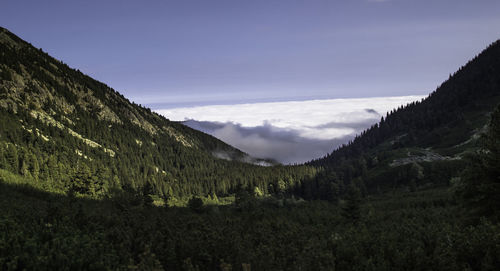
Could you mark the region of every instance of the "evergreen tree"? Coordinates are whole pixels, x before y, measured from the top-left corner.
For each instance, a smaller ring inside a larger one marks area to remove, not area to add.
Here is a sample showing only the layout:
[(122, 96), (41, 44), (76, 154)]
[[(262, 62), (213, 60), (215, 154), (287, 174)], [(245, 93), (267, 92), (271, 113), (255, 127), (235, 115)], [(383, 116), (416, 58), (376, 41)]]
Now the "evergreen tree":
[(8, 144), (7, 149), (7, 160), (10, 171), (13, 172), (18, 173), (19, 167), (19, 162), (17, 148), (12, 144)]
[(343, 217), (349, 220), (349, 221), (356, 222), (360, 219), (361, 215), (361, 193), (358, 187), (352, 184), (351, 184), (348, 189), (347, 193), (345, 197), (345, 203), (342, 209), (342, 213)]
[(38, 180), (39, 175), (40, 171), (40, 168), (38, 160), (34, 154), (30, 153), (28, 156), (29, 160), (29, 166), (28, 168), (35, 180)]
[(24, 176), (30, 176), (29, 170), (28, 167), (28, 163), (29, 163), (28, 159), (28, 155), (26, 153), (21, 157), (23, 157), (20, 161), (20, 166), (19, 173)]
[(3, 169), (8, 169), (9, 167), (9, 165), (6, 158), (6, 151), (5, 147), (3, 143), (0, 143), (0, 168)]
[(239, 210), (250, 210), (254, 207), (255, 203), (255, 196), (253, 191), (248, 191), (248, 190), (241, 187), (240, 187), (236, 193), (235, 197), (235, 201), (234, 204), (236, 205)]
[(154, 194), (153, 188), (150, 182), (146, 182), (146, 183), (142, 189), (142, 194), (143, 202), (144, 206), (152, 206), (154, 201), (151, 195)]

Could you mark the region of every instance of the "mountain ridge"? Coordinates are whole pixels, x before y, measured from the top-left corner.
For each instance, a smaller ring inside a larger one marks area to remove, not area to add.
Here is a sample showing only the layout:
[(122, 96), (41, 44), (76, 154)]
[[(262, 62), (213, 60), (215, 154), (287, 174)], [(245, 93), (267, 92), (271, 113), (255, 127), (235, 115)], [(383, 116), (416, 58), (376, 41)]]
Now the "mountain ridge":
[[(240, 151), (214, 138), (179, 123), (170, 121), (146, 108), (129, 101), (111, 88), (69, 67), (40, 50), (33, 47), (5, 29), (0, 30), (1, 59), (0, 64), (0, 108), (7, 113), (3, 116), (6, 129), (0, 137), (7, 161), (15, 150), (23, 153), (18, 162), (10, 162), (11, 170), (26, 175), (40, 175), (44, 167), (52, 168), (57, 162), (75, 165), (76, 169), (59, 167), (57, 174), (65, 176), (67, 180), (57, 186), (59, 191), (71, 191), (75, 179), (83, 179), (83, 185), (96, 186), (101, 196), (109, 192), (112, 187), (140, 190), (151, 185), (155, 196), (186, 197), (194, 195), (228, 195), (242, 188), (257, 189), (265, 194), (287, 192), (307, 199), (332, 197), (332, 183), (340, 185), (339, 193), (344, 194), (349, 183), (357, 183), (361, 188), (371, 191), (396, 184), (408, 185), (399, 181), (418, 171), (426, 171), (427, 177), (438, 173), (433, 167), (445, 167), (445, 178), (431, 177), (430, 182), (452, 178), (463, 165), (462, 155), (473, 149), (479, 131), (487, 124), (487, 115), (500, 101), (499, 89), (500, 79), (500, 42), (495, 42), (461, 68), (425, 99), (396, 109), (353, 140), (325, 157), (297, 166), (256, 167), (237, 162), (268, 163), (264, 160), (253, 160)], [(44, 146), (56, 140), (57, 148)], [(42, 163), (37, 161), (30, 156), (41, 156)], [(56, 155), (45, 150), (50, 148)]]
[[(0, 137), (4, 144), (3, 148), (13, 151), (8, 145), (15, 142), (17, 151), (29, 156), (33, 153), (40, 158), (36, 167), (29, 159), (19, 158), (20, 166), (12, 165), (21, 174), (20, 168), (25, 163), (30, 170), (24, 170), (24, 175), (37, 170), (36, 176), (42, 170), (33, 168), (54, 167), (48, 164), (49, 157), (70, 166), (56, 171), (67, 179), (57, 190), (64, 191), (71, 189), (73, 180), (84, 176), (84, 183), (96, 183), (102, 196), (115, 185), (124, 189), (128, 186), (136, 190), (151, 185), (154, 195), (182, 197), (197, 195), (227, 194), (241, 186), (261, 186), (265, 192), (269, 183), (278, 181), (283, 176), (296, 175), (296, 170), (289, 167), (278, 167), (277, 172), (245, 163), (261, 164), (269, 161), (254, 158), (207, 134), (169, 120), (145, 107), (136, 104), (106, 85), (93, 79), (57, 60), (2, 28), (0, 32), (0, 103), (5, 129)], [(249, 170), (260, 173), (244, 178)], [(46, 151), (54, 148), (53, 144), (57, 145), (56, 150)], [(227, 176), (236, 176), (234, 181)]]
[(325, 172), (316, 178), (313, 187), (323, 187), (327, 192), (316, 191), (315, 197), (326, 198), (331, 189), (326, 184), (331, 182), (345, 186), (344, 184), (354, 182), (363, 190), (375, 192), (382, 188), (388, 190), (400, 186), (424, 186), (449, 184), (450, 179), (459, 175), (467, 163), (464, 157), (478, 149), (480, 134), (486, 132), (489, 121), (489, 116), (500, 102), (500, 41), (495, 41), (479, 54), (462, 66), (425, 99), (395, 109), (382, 118), (380, 122), (367, 129), (350, 142), (341, 146), (326, 156), (306, 163), (311, 166), (324, 168)]

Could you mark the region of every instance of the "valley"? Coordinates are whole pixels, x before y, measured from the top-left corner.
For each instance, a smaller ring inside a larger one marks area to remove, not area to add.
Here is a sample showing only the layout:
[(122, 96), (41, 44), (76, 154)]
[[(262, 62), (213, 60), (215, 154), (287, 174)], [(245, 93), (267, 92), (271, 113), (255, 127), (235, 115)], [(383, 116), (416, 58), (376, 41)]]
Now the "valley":
[(0, 270), (352, 270), (493, 270), (500, 265), (499, 161), (500, 153), (500, 42), (495, 42), (453, 74), (426, 98), (394, 109), (375, 124), (327, 155), (302, 164), (282, 165), (275, 161), (256, 158), (214, 137), (167, 118), (129, 100), (117, 91), (50, 56), (4, 28), (0, 29)]

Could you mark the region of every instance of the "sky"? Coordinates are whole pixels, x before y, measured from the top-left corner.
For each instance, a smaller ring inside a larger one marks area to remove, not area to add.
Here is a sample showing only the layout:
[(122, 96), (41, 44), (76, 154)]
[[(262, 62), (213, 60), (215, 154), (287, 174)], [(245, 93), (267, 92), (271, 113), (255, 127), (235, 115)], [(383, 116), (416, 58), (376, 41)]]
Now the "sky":
[[(500, 36), (500, 1), (494, 0), (212, 0), (141, 1), (119, 0), (95, 1), (39, 0), (3, 0), (0, 10), (0, 25), (71, 66), (112, 87), (134, 102), (150, 107), (173, 120), (189, 120), (186, 124), (221, 138), (249, 153), (273, 157), (285, 163), (299, 162), (332, 149), (374, 123), (392, 107), (429, 94), (449, 76)], [(344, 131), (320, 128), (339, 121), (340, 116)], [(263, 154), (254, 142), (276, 146)], [(380, 97), (385, 97), (385, 105), (372, 113), (372, 103), (380, 103)], [(324, 100), (329, 105), (315, 108), (318, 100)], [(258, 114), (241, 108), (252, 108), (266, 113)], [(279, 117), (278, 109), (284, 112), (296, 112)], [(293, 108), (298, 106), (308, 110), (304, 113)], [(284, 125), (284, 119), (292, 120), (296, 123)], [(344, 99), (344, 106), (337, 107), (339, 99)], [(213, 114), (194, 114), (205, 110)], [(318, 114), (324, 114), (320, 121), (316, 118)], [(310, 150), (308, 155), (297, 154)], [(248, 139), (257, 139), (251, 144)]]
[(322, 98), (349, 98), (427, 94), (459, 67), (489, 44), (500, 37), (500, 1), (496, 0), (302, 0), (214, 0), (140, 1), (114, 0), (56, 1), (4, 0), (0, 9), (0, 24), (31, 43), (70, 65), (111, 86), (135, 102), (155, 108), (186, 105), (299, 100)]

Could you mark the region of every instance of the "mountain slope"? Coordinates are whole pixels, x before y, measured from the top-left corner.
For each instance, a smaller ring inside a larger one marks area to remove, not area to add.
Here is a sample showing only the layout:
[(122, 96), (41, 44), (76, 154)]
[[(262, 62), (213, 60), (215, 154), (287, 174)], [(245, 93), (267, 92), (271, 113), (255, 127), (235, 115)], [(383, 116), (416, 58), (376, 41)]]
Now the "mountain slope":
[(425, 99), (394, 110), (379, 122), (358, 136), (350, 143), (339, 148), (323, 158), (308, 162), (309, 165), (325, 168), (326, 172), (319, 182), (325, 182), (341, 180), (346, 183), (353, 181), (363, 188), (374, 190), (382, 188), (392, 188), (399, 185), (418, 186), (446, 183), (462, 169), (465, 162), (463, 157), (477, 148), (476, 143), (479, 136), (485, 130), (490, 114), (500, 102), (500, 41), (492, 44), (479, 55), (462, 67)]
[[(0, 133), (0, 167), (45, 182), (48, 190), (59, 192), (71, 191), (100, 197), (108, 194), (115, 189), (136, 191), (170, 197), (186, 197), (197, 195), (227, 194), (241, 186), (250, 187), (259, 186), (266, 191), (270, 183), (276, 183), (283, 178), (302, 178), (313, 169), (284, 167), (270, 169), (250, 165), (239, 161), (261, 162), (217, 139), (176, 122), (172, 122), (146, 108), (132, 103), (116, 91), (55, 59), (4, 29), (0, 27), (0, 122), (2, 129)], [(233, 161), (218, 159), (213, 155), (223, 153), (226, 158)]]

